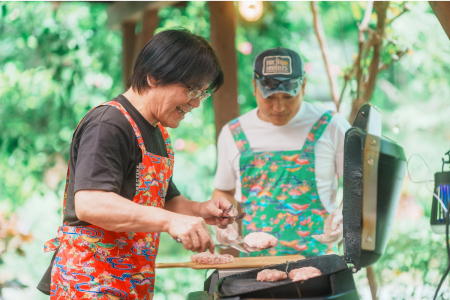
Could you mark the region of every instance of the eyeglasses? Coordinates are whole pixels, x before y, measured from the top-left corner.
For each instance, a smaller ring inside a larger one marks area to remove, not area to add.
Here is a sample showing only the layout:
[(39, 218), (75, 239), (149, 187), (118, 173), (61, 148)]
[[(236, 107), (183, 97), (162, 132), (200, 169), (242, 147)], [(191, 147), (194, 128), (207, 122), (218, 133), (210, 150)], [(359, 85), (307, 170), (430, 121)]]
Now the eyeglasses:
[(196, 90), (191, 88), (192, 87), (188, 87), (190, 91), (188, 95), (188, 98), (189, 100), (193, 100), (199, 98), (200, 102), (202, 102), (204, 101), (211, 96), (211, 93), (207, 92), (204, 92), (200, 90)]
[(282, 85), (285, 90), (290, 90), (297, 89), (301, 84), (304, 78), (300, 78), (290, 79), (282, 81), (271, 78), (266, 77), (255, 74), (256, 79), (258, 79), (263, 86), (268, 88), (271, 89), (275, 89)]

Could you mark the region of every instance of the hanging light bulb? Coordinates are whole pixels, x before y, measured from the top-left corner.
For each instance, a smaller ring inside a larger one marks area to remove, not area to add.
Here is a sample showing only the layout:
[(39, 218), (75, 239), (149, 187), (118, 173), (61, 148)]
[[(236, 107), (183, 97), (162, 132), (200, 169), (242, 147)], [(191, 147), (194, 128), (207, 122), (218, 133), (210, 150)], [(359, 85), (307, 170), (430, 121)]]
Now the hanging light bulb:
[(262, 1), (239, 1), (238, 4), (238, 8), (241, 15), (243, 19), (250, 22), (258, 20), (262, 15), (263, 11), (263, 5)]

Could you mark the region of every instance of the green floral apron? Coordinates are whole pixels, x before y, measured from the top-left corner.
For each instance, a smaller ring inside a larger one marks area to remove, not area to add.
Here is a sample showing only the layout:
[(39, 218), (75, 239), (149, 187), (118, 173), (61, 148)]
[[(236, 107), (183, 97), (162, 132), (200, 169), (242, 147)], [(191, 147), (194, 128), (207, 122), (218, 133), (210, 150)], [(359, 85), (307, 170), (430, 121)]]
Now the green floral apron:
[(242, 208), (247, 214), (243, 221), (243, 235), (258, 231), (266, 232), (278, 238), (279, 242), (275, 248), (252, 253), (251, 256), (283, 255), (300, 254), (307, 256), (314, 256), (332, 253), (337, 253), (337, 248), (320, 243), (310, 236), (314, 234), (322, 234), (324, 221), (328, 214), (319, 198), (315, 178), (315, 145), (335, 113), (329, 110), (315, 123), (308, 135), (302, 150), (266, 152), (253, 152), (237, 118), (228, 124), (236, 144), (241, 154), (240, 159), (240, 177), (242, 188)]

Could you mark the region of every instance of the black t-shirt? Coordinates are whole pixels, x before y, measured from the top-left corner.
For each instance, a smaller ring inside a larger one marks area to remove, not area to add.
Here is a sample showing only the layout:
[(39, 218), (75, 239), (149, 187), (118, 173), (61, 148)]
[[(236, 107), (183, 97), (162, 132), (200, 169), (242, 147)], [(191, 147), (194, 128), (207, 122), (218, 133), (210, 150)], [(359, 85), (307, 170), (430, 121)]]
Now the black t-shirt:
[[(133, 129), (129, 122), (117, 108), (110, 106), (100, 106), (90, 111), (81, 122), (73, 138), (70, 151), (70, 170), (68, 190), (66, 202), (66, 214), (64, 220), (67, 224), (75, 227), (89, 224), (77, 219), (74, 206), (74, 193), (80, 190), (103, 190), (116, 193), (128, 199), (132, 200), (136, 193), (136, 187), (139, 183), (139, 165), (142, 161), (142, 153)], [(168, 157), (164, 139), (158, 125), (154, 128), (135, 108), (122, 94), (113, 99), (121, 104), (135, 122), (141, 132), (144, 142), (147, 151), (160, 156)], [(169, 201), (173, 197), (181, 195), (171, 178), (165, 200)]]

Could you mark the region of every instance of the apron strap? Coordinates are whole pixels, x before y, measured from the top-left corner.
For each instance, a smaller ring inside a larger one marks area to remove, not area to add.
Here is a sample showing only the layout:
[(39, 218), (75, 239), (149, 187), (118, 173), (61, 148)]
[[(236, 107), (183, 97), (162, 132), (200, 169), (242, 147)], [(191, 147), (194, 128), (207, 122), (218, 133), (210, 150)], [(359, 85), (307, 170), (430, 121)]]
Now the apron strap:
[(321, 116), (317, 122), (314, 125), (308, 134), (302, 150), (305, 151), (310, 151), (315, 148), (314, 147), (317, 141), (318, 141), (328, 125), (333, 116), (334, 116), (335, 112), (331, 110), (329, 110)]
[(172, 162), (173, 164), (174, 156), (174, 151), (172, 146), (170, 137), (167, 131), (164, 126), (162, 126), (159, 122), (158, 125), (161, 131), (162, 135), (164, 139), (167, 152), (169, 158)]
[(131, 117), (126, 110), (119, 102), (115, 101), (108, 101), (98, 106), (101, 106), (106, 105), (111, 106), (117, 108), (126, 118), (129, 122), (133, 129), (137, 138), (139, 146), (143, 152), (147, 152), (146, 151), (143, 139), (140, 131), (133, 119)]
[(249, 143), (244, 132), (241, 127), (240, 123), (239, 118), (236, 118), (228, 123), (228, 126), (238, 149), (241, 154), (245, 152), (250, 152), (252, 151), (250, 147)]

